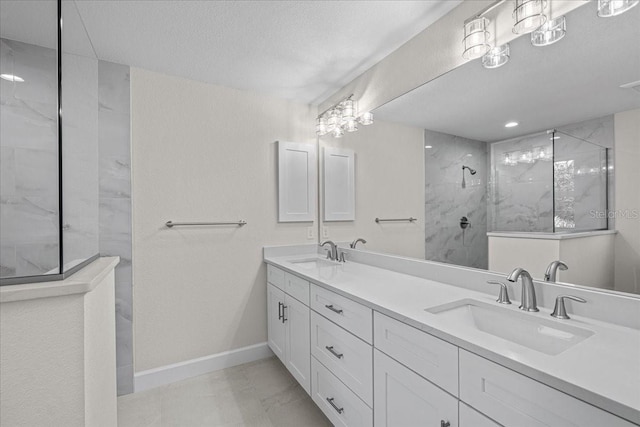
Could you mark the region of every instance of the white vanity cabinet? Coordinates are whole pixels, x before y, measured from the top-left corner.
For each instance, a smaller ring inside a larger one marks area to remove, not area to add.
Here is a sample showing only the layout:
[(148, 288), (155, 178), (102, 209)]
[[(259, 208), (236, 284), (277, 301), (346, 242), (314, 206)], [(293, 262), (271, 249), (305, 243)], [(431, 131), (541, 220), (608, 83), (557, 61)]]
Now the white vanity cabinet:
[[(268, 282), (267, 286), (268, 316), (267, 322), (268, 330), (268, 345), (296, 379), (307, 393), (311, 394), (310, 347), (310, 312), (309, 307), (273, 284)], [(299, 288), (303, 285), (296, 276), (296, 292), (300, 292)], [(283, 286), (287, 281), (288, 273), (284, 273)], [(309, 283), (306, 282), (308, 302), (308, 295)], [(269, 278), (274, 274), (268, 274)]]
[(458, 401), (456, 397), (452, 396), (417, 374), (379, 351), (374, 349), (374, 423), (376, 427), (419, 426), (435, 426), (458, 427)]

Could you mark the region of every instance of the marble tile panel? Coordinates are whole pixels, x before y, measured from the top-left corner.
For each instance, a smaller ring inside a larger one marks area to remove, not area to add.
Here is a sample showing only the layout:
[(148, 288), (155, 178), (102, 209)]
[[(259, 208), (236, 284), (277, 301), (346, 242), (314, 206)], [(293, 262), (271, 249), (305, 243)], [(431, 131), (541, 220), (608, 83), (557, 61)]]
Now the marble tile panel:
[(0, 41), (0, 61), (2, 65), (3, 72), (9, 72), (24, 79), (24, 82), (15, 83), (2, 80), (2, 91), (3, 101), (6, 101), (8, 97), (25, 101), (35, 101), (53, 106), (55, 114), (58, 93), (57, 84), (57, 54), (56, 50), (3, 38)]
[(123, 113), (128, 116), (130, 111), (130, 70), (128, 66), (104, 61), (99, 61), (99, 78), (100, 82), (99, 91), (100, 109), (107, 111)]
[(49, 196), (43, 197), (37, 197), (24, 197), (3, 199), (0, 204), (0, 221), (2, 229), (2, 242), (25, 243), (30, 243), (58, 241), (58, 198)]
[(16, 274), (16, 250), (15, 245), (11, 244), (2, 244), (0, 247), (0, 277), (14, 277)]
[(100, 201), (100, 209), (99, 213), (100, 219), (100, 235), (107, 240), (125, 240), (131, 236), (131, 201), (128, 199), (108, 199), (102, 198)]
[(100, 173), (99, 188), (101, 197), (112, 198), (131, 198), (131, 177), (129, 131), (129, 116), (108, 111), (100, 111)]
[(127, 365), (123, 366), (117, 366), (117, 395), (120, 396), (126, 395), (134, 392), (134, 384), (133, 380), (134, 374), (134, 370), (133, 365)]
[(16, 245), (16, 276), (25, 276), (47, 274), (55, 274), (59, 273), (58, 269), (59, 263), (59, 246), (57, 242), (53, 243), (19, 244)]
[(3, 147), (10, 147), (57, 152), (58, 147), (56, 107), (38, 103), (34, 101), (27, 102), (19, 100), (14, 100), (9, 104), (1, 104), (0, 109), (0, 143)]
[(15, 189), (16, 193), (22, 196), (34, 196), (49, 197), (53, 196), (57, 197), (58, 189), (58, 157), (56, 152), (39, 150), (17, 148), (14, 150), (15, 172)]
[(132, 320), (121, 316), (116, 307), (116, 365), (119, 367), (131, 365), (133, 364), (133, 350), (132, 327)]
[(15, 165), (15, 152), (13, 148), (9, 147), (0, 147), (0, 198), (5, 198), (13, 196), (16, 194), (16, 184), (15, 180), (16, 176)]

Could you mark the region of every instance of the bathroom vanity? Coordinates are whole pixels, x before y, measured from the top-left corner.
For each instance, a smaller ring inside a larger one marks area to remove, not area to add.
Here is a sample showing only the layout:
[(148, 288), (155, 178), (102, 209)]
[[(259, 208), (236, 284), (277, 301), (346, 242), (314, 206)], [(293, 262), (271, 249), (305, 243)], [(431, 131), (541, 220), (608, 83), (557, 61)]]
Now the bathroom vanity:
[[(640, 332), (633, 313), (640, 308), (640, 299), (557, 285), (537, 285), (540, 313), (528, 313), (518, 309), (519, 283), (507, 285), (514, 304), (497, 304), (498, 287), (484, 282), (501, 278), (496, 274), (414, 260), (345, 249), (347, 263), (337, 263), (323, 258), (314, 245), (264, 249), (268, 272), (268, 344), (335, 426), (404, 426), (423, 425), (447, 427), (528, 426), (640, 426)], [(589, 303), (568, 307), (571, 320), (552, 319), (548, 303), (566, 292), (586, 298)], [(629, 312), (631, 319), (625, 324), (621, 317), (607, 317), (603, 306)], [(591, 311), (594, 317), (582, 315)]]

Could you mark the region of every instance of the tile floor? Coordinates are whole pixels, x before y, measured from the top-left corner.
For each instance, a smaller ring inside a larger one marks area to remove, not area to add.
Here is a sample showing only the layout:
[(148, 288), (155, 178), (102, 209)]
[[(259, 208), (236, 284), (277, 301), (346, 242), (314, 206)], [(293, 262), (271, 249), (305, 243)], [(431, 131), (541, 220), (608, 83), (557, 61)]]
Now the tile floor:
[(277, 358), (271, 358), (211, 373), (135, 394), (124, 395), (118, 398), (118, 427), (172, 427), (213, 426), (300, 427), (331, 426), (331, 424)]

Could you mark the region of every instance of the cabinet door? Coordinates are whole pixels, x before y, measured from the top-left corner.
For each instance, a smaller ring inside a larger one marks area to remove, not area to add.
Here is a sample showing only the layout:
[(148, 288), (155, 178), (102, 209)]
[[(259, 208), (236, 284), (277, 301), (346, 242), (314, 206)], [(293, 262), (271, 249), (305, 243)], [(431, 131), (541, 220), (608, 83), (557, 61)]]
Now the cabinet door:
[(460, 401), (459, 406), (459, 419), (460, 427), (501, 427), (501, 426), (473, 409)]
[(285, 295), (284, 319), (286, 330), (286, 336), (285, 365), (307, 393), (310, 394), (310, 315), (309, 308), (289, 295)]
[(374, 426), (379, 427), (388, 427), (439, 426), (458, 427), (458, 400), (415, 373), (377, 350), (374, 350)]
[(282, 314), (284, 303), (284, 292), (271, 284), (267, 284), (267, 293), (268, 305), (267, 309), (268, 317), (268, 345), (278, 358), (284, 363), (285, 361), (285, 325), (282, 320)]

